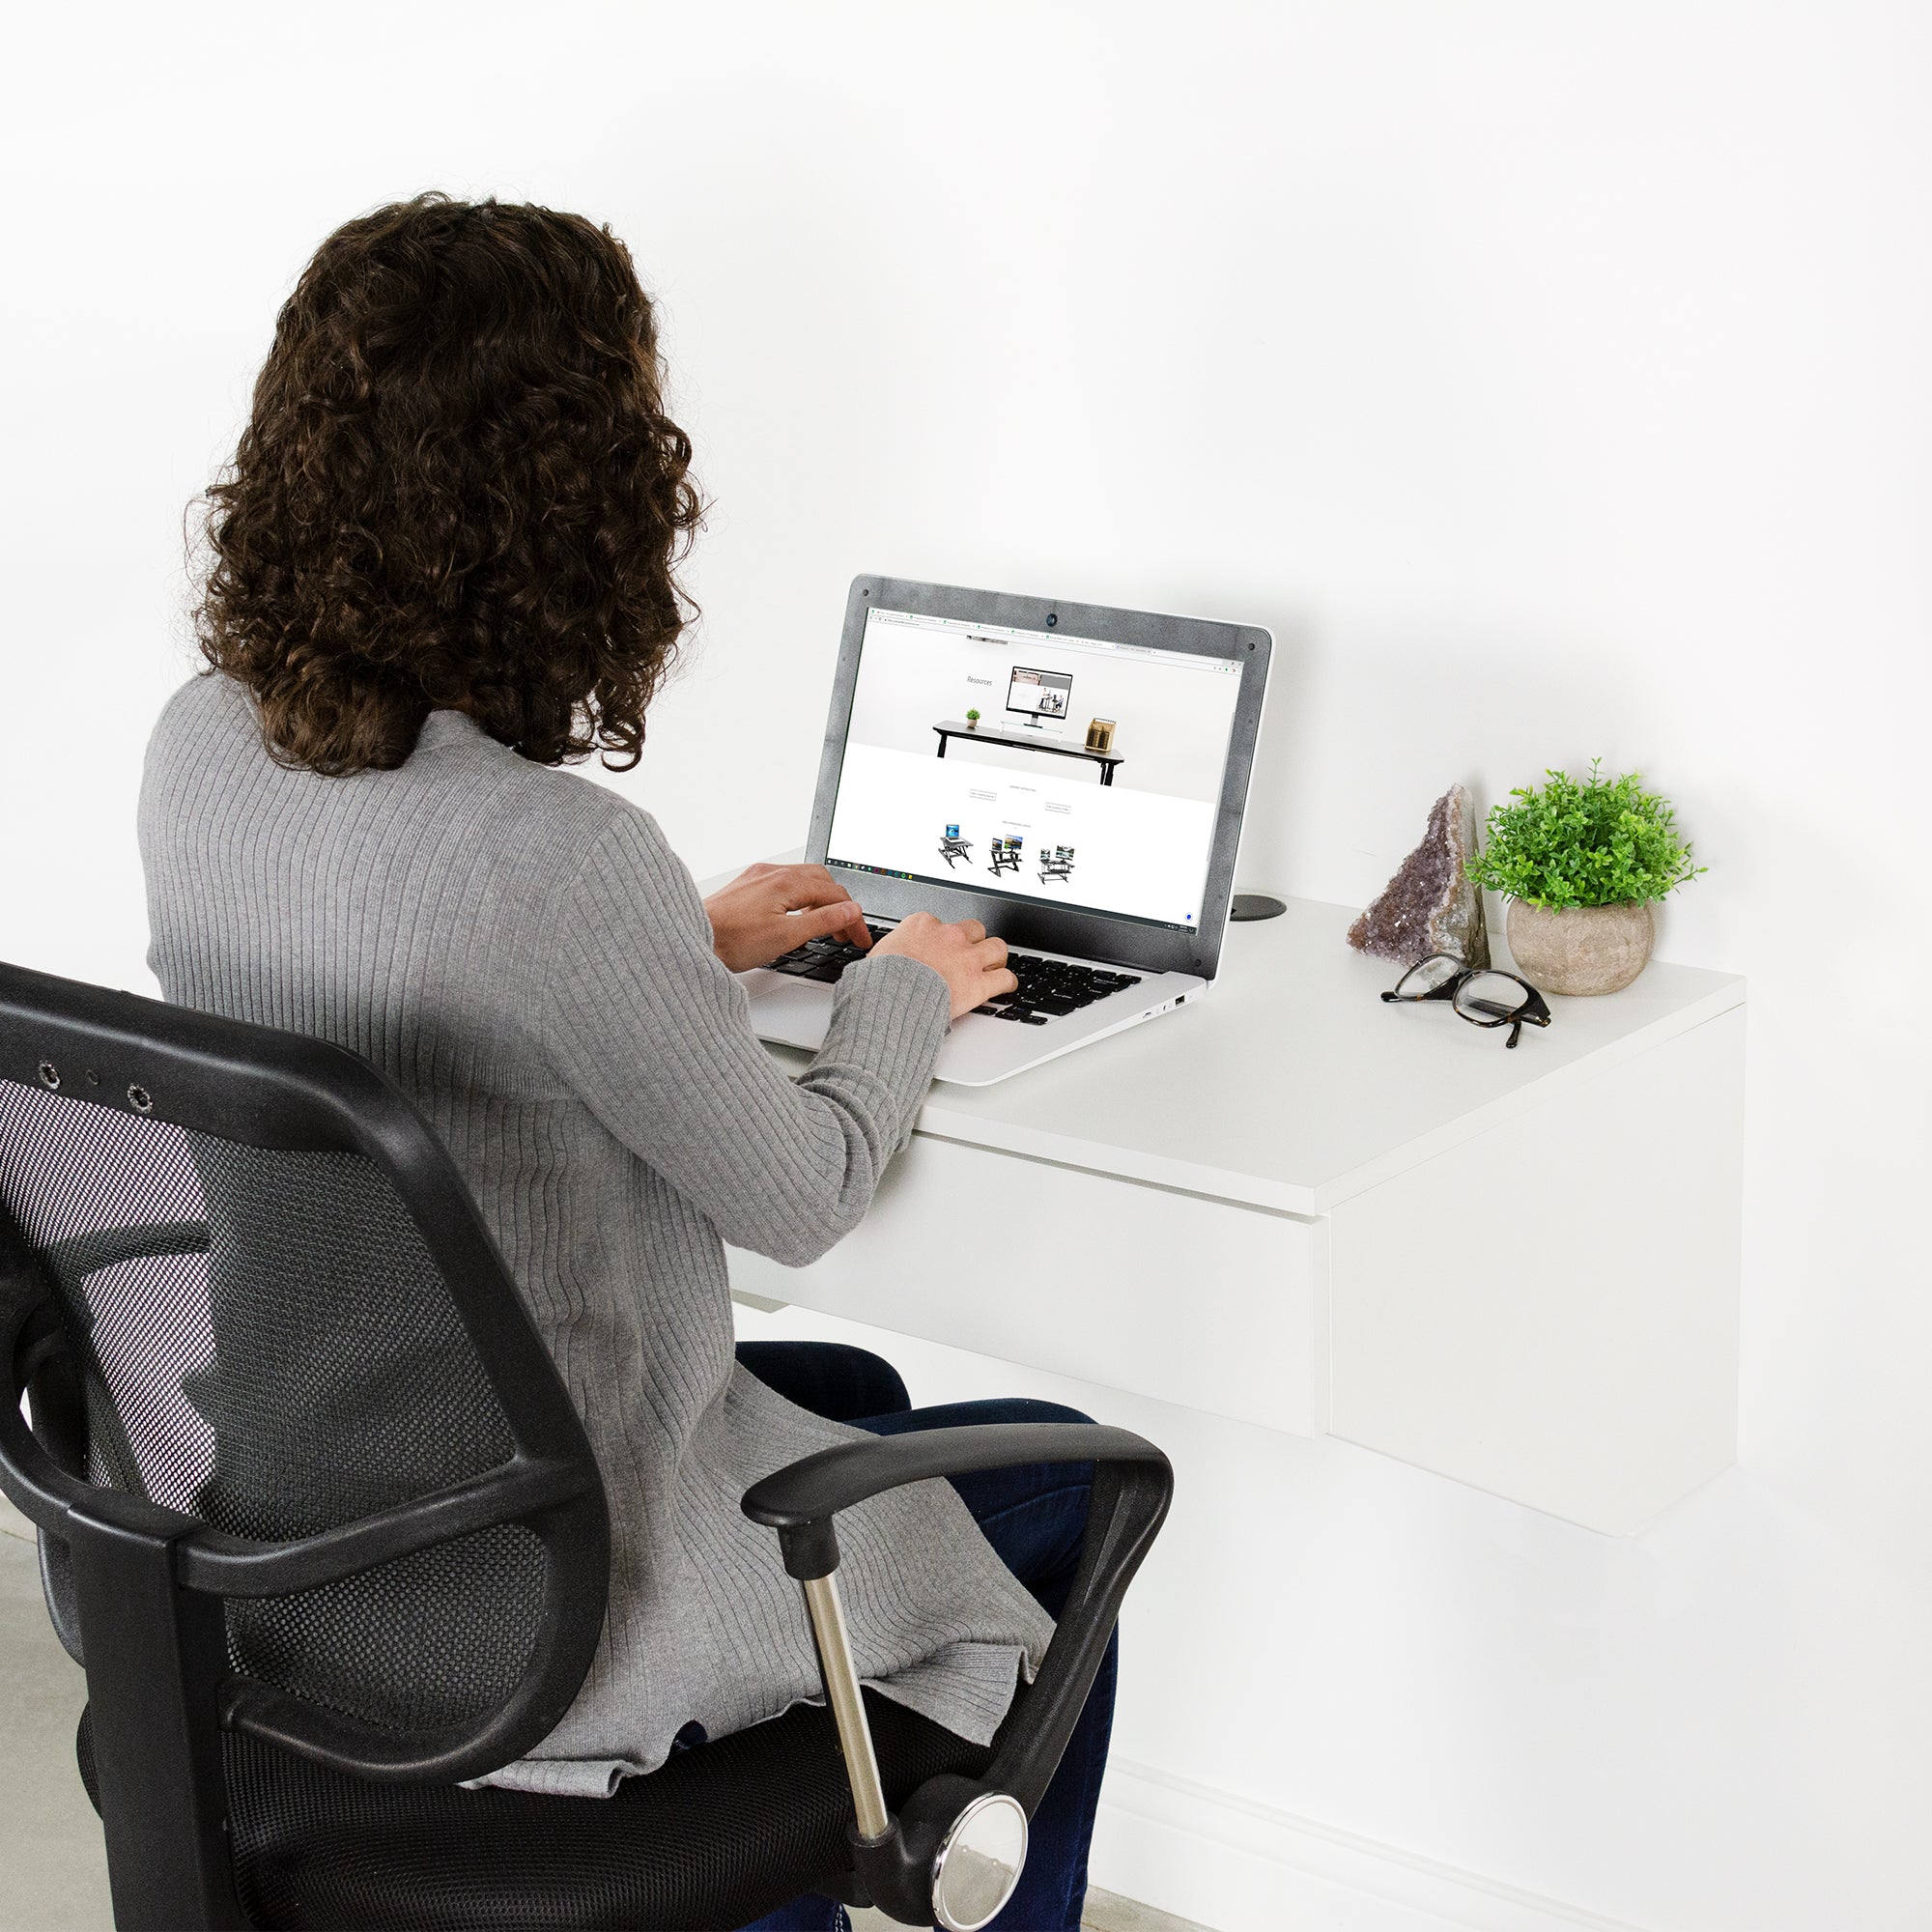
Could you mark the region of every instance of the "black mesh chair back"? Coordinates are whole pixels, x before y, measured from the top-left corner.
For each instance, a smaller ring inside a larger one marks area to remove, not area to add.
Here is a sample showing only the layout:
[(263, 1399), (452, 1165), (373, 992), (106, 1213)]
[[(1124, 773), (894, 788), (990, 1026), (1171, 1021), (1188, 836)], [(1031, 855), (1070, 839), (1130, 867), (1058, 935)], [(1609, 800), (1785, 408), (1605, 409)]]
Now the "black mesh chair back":
[[(588, 1667), (601, 1628), (609, 1561), (603, 1492), (580, 1421), (451, 1160), (406, 1096), (362, 1060), (328, 1044), (0, 966), (0, 1362), (14, 1378), (0, 1411), (0, 1473), (40, 1532), (49, 1608), (65, 1644), (90, 1670), (97, 1727), (103, 1723), (96, 1645), (135, 1641), (75, 1578), (97, 1529), (165, 1544), (174, 1583), (202, 1597), (219, 1621), (218, 1701), (225, 1726), (358, 1777), (452, 1780), (496, 1769), (538, 1742), (563, 1714)], [(113, 1849), (113, 1780), (102, 1740), (103, 1807)], [(19, 1389), (31, 1395), (32, 1438), (17, 1420)]]

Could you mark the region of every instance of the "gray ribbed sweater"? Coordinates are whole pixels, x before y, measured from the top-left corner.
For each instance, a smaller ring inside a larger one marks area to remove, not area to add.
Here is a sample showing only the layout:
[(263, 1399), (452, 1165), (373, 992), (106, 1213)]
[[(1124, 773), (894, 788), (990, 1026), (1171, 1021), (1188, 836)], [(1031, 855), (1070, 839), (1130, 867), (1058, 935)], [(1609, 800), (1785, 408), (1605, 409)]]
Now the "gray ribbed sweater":
[[(762, 1474), (856, 1432), (809, 1416), (734, 1366), (724, 1240), (796, 1265), (821, 1256), (864, 1215), (888, 1161), (906, 1141), (948, 1021), (943, 982), (917, 961), (881, 957), (844, 976), (824, 1049), (796, 1084), (780, 1075), (752, 1033), (744, 991), (717, 959), (696, 888), (647, 814), (572, 773), (530, 765), (457, 712), (434, 712), (404, 767), (334, 780), (280, 767), (267, 753), (246, 694), (226, 677), (197, 676), (169, 701), (150, 745), (139, 813), (156, 974), (170, 1001), (337, 1040), (383, 1066), (425, 1110), (470, 1186), (582, 1414), (607, 1486), (614, 1540), (601, 1649), (574, 1706), (538, 1751), (492, 1781), (601, 1796), (623, 1776), (656, 1769), (689, 1720), (721, 1737), (819, 1693), (818, 1669), (796, 1585), (783, 1575), (776, 1537), (741, 1516), (740, 1493)], [(988, 1740), (1009, 1702), (1022, 1657), (1031, 1675), (1052, 1625), (996, 1557), (946, 1483), (881, 1497), (840, 1519), (841, 1579), (862, 1673), (886, 1692), (975, 1741)]]

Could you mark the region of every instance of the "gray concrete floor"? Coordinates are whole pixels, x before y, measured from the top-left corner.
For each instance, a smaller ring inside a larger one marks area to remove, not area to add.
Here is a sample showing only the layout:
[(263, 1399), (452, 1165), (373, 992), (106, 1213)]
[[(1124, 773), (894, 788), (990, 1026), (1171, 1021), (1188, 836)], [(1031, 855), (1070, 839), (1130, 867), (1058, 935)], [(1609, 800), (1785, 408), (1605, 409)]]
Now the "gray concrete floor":
[[(0, 1498), (0, 1707), (6, 1714), (6, 1748), (0, 1751), (0, 1871), (7, 1875), (0, 1900), (0, 1932), (110, 1932), (112, 1919), (100, 1829), (75, 1771), (72, 1738), (85, 1699), (84, 1676), (63, 1651), (47, 1620), (41, 1595), (36, 1549), (26, 1521)], [(1091, 1932), (1204, 1932), (1199, 1928), (1105, 1892), (1090, 1892), (1085, 1923)], [(875, 1912), (854, 1914), (855, 1932), (901, 1932), (895, 1922)]]
[(5, 1710), (6, 1748), (0, 1752), (0, 1869), (8, 1877), (0, 1904), (0, 1925), (12, 1932), (107, 1932), (112, 1920), (99, 1825), (81, 1785), (74, 1762), (73, 1735), (85, 1699), (85, 1680), (56, 1640), (42, 1603), (36, 1551), (24, 1520), (0, 1500), (0, 1708)]

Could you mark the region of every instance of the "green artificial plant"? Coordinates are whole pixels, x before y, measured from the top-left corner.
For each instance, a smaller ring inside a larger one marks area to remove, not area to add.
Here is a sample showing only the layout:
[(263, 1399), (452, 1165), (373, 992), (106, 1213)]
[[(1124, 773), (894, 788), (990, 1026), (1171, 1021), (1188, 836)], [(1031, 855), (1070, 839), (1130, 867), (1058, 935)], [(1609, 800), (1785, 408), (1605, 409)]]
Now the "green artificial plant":
[(969, 724), (977, 724), (981, 715), (978, 709), (968, 709), (965, 714), (966, 720)]
[(1602, 777), (1598, 758), (1585, 781), (1573, 781), (1566, 772), (1550, 770), (1544, 787), (1513, 789), (1510, 803), (1492, 807), (1486, 823), (1486, 844), (1466, 862), (1467, 876), (1477, 885), (1536, 906), (1556, 910), (1658, 900), (1706, 868), (1692, 864), (1690, 844), (1678, 835), (1669, 802), (1644, 791), (1636, 772), (1612, 780)]

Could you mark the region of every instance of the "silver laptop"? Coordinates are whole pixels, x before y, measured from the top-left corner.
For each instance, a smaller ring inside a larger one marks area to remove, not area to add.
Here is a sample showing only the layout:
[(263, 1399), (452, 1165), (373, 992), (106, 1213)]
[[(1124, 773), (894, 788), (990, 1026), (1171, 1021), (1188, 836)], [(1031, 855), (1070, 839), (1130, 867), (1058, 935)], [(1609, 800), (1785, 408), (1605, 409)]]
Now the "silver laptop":
[[(966, 1085), (986, 1085), (1201, 999), (1212, 985), (1218, 964), (1272, 644), (1266, 629), (863, 576), (852, 582), (808, 848), (863, 908), (875, 938), (916, 909), (952, 921), (973, 916), (1009, 942), (1019, 991), (955, 1021), (938, 1059), (936, 1078)], [(827, 939), (742, 976), (761, 1037), (813, 1050), (824, 1041), (837, 978), (863, 953)]]

